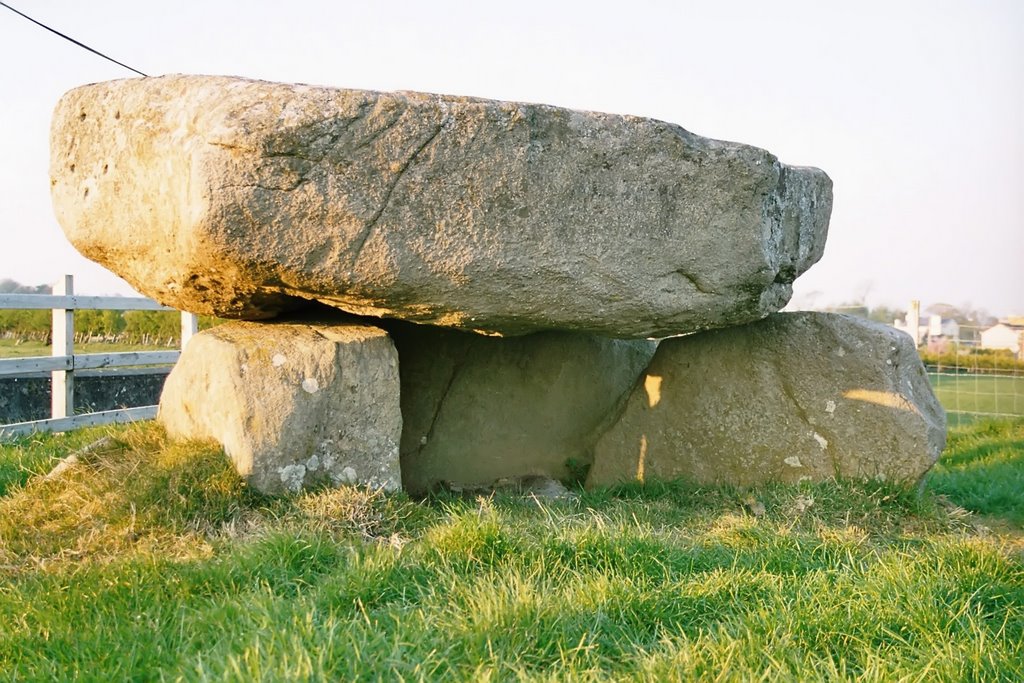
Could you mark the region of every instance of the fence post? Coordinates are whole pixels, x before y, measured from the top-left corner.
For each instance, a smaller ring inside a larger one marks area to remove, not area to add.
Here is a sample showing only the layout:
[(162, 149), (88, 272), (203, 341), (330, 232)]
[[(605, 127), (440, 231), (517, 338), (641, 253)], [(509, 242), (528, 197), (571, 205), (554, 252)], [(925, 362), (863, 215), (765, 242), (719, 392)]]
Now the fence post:
[(181, 349), (183, 352), (188, 342), (198, 331), (198, 316), (192, 313), (181, 311)]
[[(51, 371), (51, 414), (53, 418), (63, 418), (74, 414), (74, 377), (73, 370), (67, 371)], [(67, 309), (53, 309), (51, 334), (52, 338), (52, 356), (73, 356), (74, 334), (74, 308)], [(53, 294), (70, 296), (74, 292), (72, 275), (65, 275), (53, 286)]]

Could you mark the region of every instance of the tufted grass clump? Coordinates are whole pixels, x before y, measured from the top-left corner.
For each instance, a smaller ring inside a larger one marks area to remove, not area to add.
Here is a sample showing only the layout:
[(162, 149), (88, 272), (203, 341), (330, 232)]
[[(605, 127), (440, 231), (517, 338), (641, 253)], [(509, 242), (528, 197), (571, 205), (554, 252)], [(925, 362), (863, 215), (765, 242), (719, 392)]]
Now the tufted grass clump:
[[(14, 680), (714, 680), (1024, 680), (1024, 530), (999, 485), (979, 486), (978, 471), (1004, 461), (998, 479), (1020, 475), (1020, 421), (957, 432), (923, 494), (877, 483), (834, 482), (744, 490), (673, 483), (627, 486), (548, 502), (506, 493), (482, 497), (439, 496), (422, 501), (353, 488), (314, 491), (283, 498), (266, 498), (245, 487), (217, 447), (206, 443), (171, 444), (154, 423), (24, 439), (0, 450), (0, 585), (0, 670)], [(109, 436), (58, 478), (43, 477), (61, 457)]]

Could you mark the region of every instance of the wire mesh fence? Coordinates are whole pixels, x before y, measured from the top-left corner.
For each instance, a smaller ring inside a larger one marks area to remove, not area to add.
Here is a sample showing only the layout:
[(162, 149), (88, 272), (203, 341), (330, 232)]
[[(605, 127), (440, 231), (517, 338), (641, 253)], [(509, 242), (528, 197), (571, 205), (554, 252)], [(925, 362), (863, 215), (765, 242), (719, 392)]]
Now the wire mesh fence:
[(1020, 350), (982, 348), (980, 335), (974, 330), (961, 328), (960, 339), (946, 341), (942, 346), (921, 352), (929, 378), (938, 399), (946, 410), (950, 426), (966, 425), (982, 419), (1024, 417), (1024, 361), (1020, 360)]

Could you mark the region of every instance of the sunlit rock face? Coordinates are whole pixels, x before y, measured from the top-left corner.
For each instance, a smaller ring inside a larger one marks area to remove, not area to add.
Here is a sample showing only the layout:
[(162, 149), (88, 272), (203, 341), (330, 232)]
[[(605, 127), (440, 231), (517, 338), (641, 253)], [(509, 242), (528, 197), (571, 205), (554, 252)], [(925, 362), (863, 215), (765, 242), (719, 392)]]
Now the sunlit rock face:
[(945, 445), (945, 414), (933, 393), (911, 337), (890, 327), (843, 315), (816, 313), (784, 313), (747, 325), (663, 341), (613, 427), (598, 441), (587, 485), (592, 487), (628, 481), (683, 478), (698, 482), (748, 485), (770, 482), (819, 481), (836, 477), (916, 483), (934, 463)]
[(56, 215), (70, 240), (83, 254), (117, 273), (145, 294), (176, 308), (233, 318), (267, 319), (314, 299), (349, 312), (507, 335), (544, 330), (584, 331), (615, 338), (661, 337), (750, 322), (778, 310), (790, 299), (792, 281), (821, 257), (832, 203), (831, 180), (819, 169), (786, 166), (764, 149), (699, 137), (674, 124), (638, 117), (575, 111), (548, 106), (409, 92), (387, 93), (272, 83), (225, 77), (169, 76), (99, 83), (69, 91), (55, 109), (51, 140), (51, 186)]
[(396, 490), (401, 487), (399, 452), (401, 424), (397, 354), (389, 336), (379, 328), (346, 321), (308, 321), (266, 323), (231, 322), (193, 336), (166, 382), (157, 417), (173, 439), (211, 439), (220, 443), (240, 474), (253, 487), (267, 494), (287, 493), (314, 486), (356, 484), (375, 489)]

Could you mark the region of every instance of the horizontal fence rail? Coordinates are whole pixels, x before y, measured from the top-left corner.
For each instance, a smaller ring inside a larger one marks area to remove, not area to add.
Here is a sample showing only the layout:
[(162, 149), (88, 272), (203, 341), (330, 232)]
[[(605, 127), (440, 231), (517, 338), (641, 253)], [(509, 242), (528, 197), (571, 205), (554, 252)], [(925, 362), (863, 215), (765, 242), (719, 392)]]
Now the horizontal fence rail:
[(56, 431), (61, 432), (84, 427), (127, 422), (156, 418), (158, 406), (142, 406), (144, 407), (127, 408), (91, 413), (84, 413), (70, 417), (49, 419), (9, 424), (0, 426), (0, 435), (6, 437), (19, 436), (40, 431)]
[[(66, 431), (81, 427), (149, 419), (156, 416), (157, 406), (145, 406), (74, 415), (74, 379), (76, 370), (163, 365), (173, 365), (178, 359), (181, 351), (141, 351), (83, 354), (74, 354), (74, 310), (175, 311), (145, 297), (77, 296), (73, 294), (73, 277), (67, 274), (55, 285), (53, 294), (0, 294), (0, 309), (52, 311), (51, 336), (51, 356), (0, 359), (0, 377), (28, 376), (42, 372), (51, 372), (51, 418), (47, 419), (0, 425), (0, 438), (27, 434), (37, 431)], [(182, 349), (198, 329), (198, 319), (194, 314), (181, 312), (181, 345)]]
[(58, 309), (73, 310), (140, 310), (171, 311), (176, 309), (164, 306), (150, 299), (139, 297), (94, 296), (27, 294), (0, 294), (0, 309), (27, 310), (48, 310)]
[(121, 367), (174, 364), (180, 355), (180, 351), (163, 351), (161, 352), (122, 352), (99, 354), (79, 354), (57, 357), (47, 356), (0, 360), (0, 376), (18, 376), (45, 371), (67, 371)]

